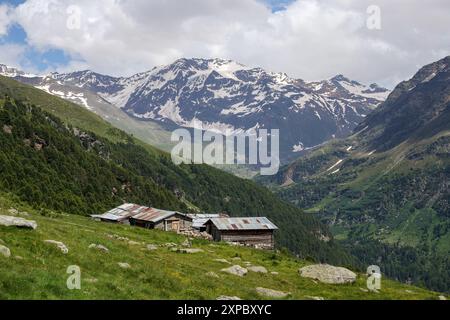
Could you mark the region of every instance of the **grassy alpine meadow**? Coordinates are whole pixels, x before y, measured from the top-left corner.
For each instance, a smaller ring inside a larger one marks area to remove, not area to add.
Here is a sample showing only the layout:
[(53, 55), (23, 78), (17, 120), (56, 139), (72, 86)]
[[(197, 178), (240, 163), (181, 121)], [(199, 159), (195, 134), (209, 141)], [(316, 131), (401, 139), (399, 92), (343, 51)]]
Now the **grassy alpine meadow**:
[[(371, 292), (366, 289), (366, 276), (359, 273), (357, 283), (342, 285), (329, 285), (299, 276), (298, 268), (312, 263), (282, 252), (264, 251), (201, 240), (192, 240), (192, 247), (203, 251), (194, 253), (182, 253), (172, 248), (183, 248), (186, 237), (173, 233), (94, 221), (87, 217), (34, 209), (11, 201), (9, 197), (0, 196), (0, 215), (11, 215), (11, 208), (17, 209), (17, 216), (38, 222), (37, 230), (0, 226), (0, 244), (9, 248), (11, 252), (9, 259), (0, 254), (0, 299), (152, 299), (206, 299), (211, 300), (223, 295), (253, 300), (269, 299), (256, 293), (257, 286), (289, 293), (286, 299), (405, 299), (438, 299), (440, 294), (383, 278), (380, 292)], [(220, 270), (235, 265), (249, 265), (266, 267), (268, 273), (249, 272), (243, 278)], [(70, 266), (76, 266), (80, 268), (81, 288), (70, 290), (66, 284), (72, 275)], [(44, 240), (53, 240), (63, 242), (69, 250), (67, 254)], [(88, 248), (92, 244), (102, 245), (110, 251)], [(147, 245), (155, 245), (156, 249), (150, 251)], [(120, 267), (119, 263), (129, 264), (127, 268)], [(226, 259), (228, 263), (215, 259)]]

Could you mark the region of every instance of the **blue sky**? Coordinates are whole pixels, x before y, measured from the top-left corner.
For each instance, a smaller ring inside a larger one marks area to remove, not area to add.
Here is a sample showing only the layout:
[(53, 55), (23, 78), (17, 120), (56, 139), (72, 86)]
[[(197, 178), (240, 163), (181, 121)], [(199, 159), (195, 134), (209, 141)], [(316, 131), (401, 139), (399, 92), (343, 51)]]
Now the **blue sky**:
[[(21, 66), (26, 69), (27, 68), (38, 71), (43, 71), (54, 68), (59, 65), (66, 65), (71, 59), (61, 50), (55, 49), (51, 49), (43, 51), (38, 50), (30, 46), (27, 46), (27, 34), (21, 26), (17, 24), (14, 24), (9, 27), (8, 32), (4, 37), (0, 37), (0, 44), (11, 44), (26, 45), (26, 48), (23, 57), (20, 62)], [(7, 4), (15, 7), (26, 1), (24, 0), (1, 0), (0, 4)]]

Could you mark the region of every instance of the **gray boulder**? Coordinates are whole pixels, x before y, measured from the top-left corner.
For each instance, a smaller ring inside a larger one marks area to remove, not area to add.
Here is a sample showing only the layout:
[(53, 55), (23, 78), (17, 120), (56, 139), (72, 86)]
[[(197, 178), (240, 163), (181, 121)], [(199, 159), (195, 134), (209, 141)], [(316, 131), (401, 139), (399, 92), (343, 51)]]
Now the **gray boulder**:
[(56, 245), (56, 246), (63, 254), (67, 254), (69, 251), (69, 250), (65, 244), (61, 242), (53, 240), (46, 240), (43, 242), (51, 244)]
[(10, 216), (0, 215), (0, 226), (8, 226), (6, 227), (12, 226), (24, 228), (36, 229), (37, 228), (37, 224), (35, 221), (23, 219), (24, 218)]
[(5, 257), (8, 258), (12, 255), (11, 254), (10, 249), (3, 245), (0, 245), (0, 255)]
[(151, 251), (159, 249), (158, 248), (158, 246), (153, 244), (149, 244), (146, 246), (147, 250)]
[(247, 269), (242, 267), (238, 265), (235, 265), (228, 268), (221, 269), (222, 272), (225, 272), (234, 275), (242, 277), (246, 275), (248, 272), (248, 270)]
[(314, 265), (310, 265), (299, 269), (300, 276), (317, 280), (323, 283), (330, 284), (341, 284), (352, 283), (356, 281), (357, 275), (353, 272), (345, 268), (341, 267), (337, 267), (325, 264), (318, 264)]

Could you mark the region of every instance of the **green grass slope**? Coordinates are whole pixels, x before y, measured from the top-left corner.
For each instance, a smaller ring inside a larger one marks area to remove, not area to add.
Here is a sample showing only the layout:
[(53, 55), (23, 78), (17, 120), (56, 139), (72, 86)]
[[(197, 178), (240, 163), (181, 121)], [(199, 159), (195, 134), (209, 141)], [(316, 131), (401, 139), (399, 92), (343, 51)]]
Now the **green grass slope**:
[[(0, 227), (0, 243), (11, 249), (11, 258), (0, 257), (0, 299), (215, 299), (221, 295), (237, 296), (243, 299), (267, 299), (256, 292), (257, 286), (291, 293), (286, 299), (310, 299), (317, 297), (328, 299), (438, 299), (439, 294), (430, 291), (384, 279), (380, 293), (366, 292), (366, 277), (360, 274), (356, 283), (345, 285), (326, 285), (299, 276), (298, 268), (311, 263), (280, 252), (276, 253), (199, 240), (193, 240), (193, 247), (204, 251), (192, 254), (174, 252), (163, 245), (172, 241), (180, 247), (185, 238), (173, 233), (98, 222), (82, 216), (54, 213), (47, 211), (37, 211), (30, 207), (10, 200), (10, 196), (1, 195), (0, 200), (0, 214), (9, 215), (8, 210), (12, 207), (28, 214), (23, 218), (35, 220), (38, 224), (37, 230), (20, 229), (13, 227)], [(253, 265), (266, 267), (270, 273), (265, 274), (250, 272), (243, 278), (225, 273), (220, 270), (229, 266), (214, 259), (226, 259), (234, 264), (242, 265), (247, 261)], [(74, 265), (81, 269), (81, 290), (69, 290), (66, 285), (68, 277), (67, 268)], [(63, 254), (54, 246), (44, 242), (46, 240), (62, 241), (69, 249), (68, 254)], [(92, 244), (100, 244), (108, 247), (109, 253), (87, 248)], [(158, 249), (150, 251), (145, 248), (149, 244), (158, 245)], [(132, 267), (123, 270), (117, 263), (127, 263)], [(120, 240), (111, 236), (126, 238), (129, 240)], [(212, 271), (217, 276), (207, 276)]]

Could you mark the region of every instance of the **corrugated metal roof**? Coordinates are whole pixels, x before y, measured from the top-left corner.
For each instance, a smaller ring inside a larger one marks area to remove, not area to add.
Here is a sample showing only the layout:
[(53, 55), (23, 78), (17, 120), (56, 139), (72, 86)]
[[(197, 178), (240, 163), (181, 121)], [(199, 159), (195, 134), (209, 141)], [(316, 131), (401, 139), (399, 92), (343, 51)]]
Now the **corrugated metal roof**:
[(153, 208), (144, 207), (146, 208), (142, 210), (138, 213), (139, 214), (133, 215), (133, 219), (147, 221), (156, 223), (160, 221), (168, 218), (178, 213), (179, 214), (184, 215), (175, 211), (170, 211)]
[(135, 214), (134, 211), (142, 207), (140, 206), (135, 204), (127, 203), (120, 206), (110, 210), (103, 214), (99, 215), (93, 215), (90, 217), (114, 221), (120, 221), (125, 219)]
[(126, 203), (116, 208), (112, 209), (105, 213), (100, 215), (93, 215), (90, 217), (96, 218), (113, 221), (121, 221), (130, 217), (136, 218), (136, 219), (149, 221), (153, 222), (157, 222), (161, 220), (169, 217), (175, 214), (175, 211), (169, 211), (137, 205), (137, 204)]
[(202, 227), (209, 219), (214, 218), (219, 218), (220, 216), (220, 214), (187, 214), (187, 218), (188, 217), (192, 219), (192, 227), (198, 229)]
[(214, 218), (208, 219), (220, 230), (275, 230), (279, 228), (270, 221), (270, 220), (265, 217), (245, 217), (243, 218)]

